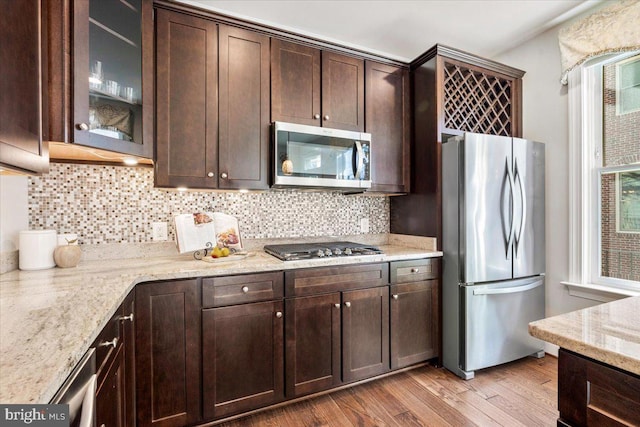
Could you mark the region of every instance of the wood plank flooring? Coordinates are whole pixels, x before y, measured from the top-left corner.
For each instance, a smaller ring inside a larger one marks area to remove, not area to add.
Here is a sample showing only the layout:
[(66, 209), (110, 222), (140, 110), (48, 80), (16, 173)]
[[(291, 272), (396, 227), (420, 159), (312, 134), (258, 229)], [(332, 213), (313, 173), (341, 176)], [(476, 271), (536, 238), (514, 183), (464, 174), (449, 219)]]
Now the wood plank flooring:
[(226, 427), (268, 426), (279, 427), (302, 427), (397, 426), (401, 427), (422, 426), (530, 426), (534, 427), (555, 426), (558, 415), (557, 406), (557, 359), (548, 355), (541, 359), (528, 358), (496, 367), (477, 371), (475, 379), (463, 381), (445, 369), (427, 366), (397, 374), (375, 381), (235, 420), (219, 425)]

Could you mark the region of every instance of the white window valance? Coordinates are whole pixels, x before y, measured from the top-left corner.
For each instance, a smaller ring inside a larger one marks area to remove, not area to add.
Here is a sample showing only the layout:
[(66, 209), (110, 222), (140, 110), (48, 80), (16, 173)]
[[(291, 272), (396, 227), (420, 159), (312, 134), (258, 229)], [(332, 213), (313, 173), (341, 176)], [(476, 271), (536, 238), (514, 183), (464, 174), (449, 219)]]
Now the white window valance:
[(590, 58), (610, 53), (631, 51), (640, 49), (640, 0), (623, 0), (621, 1), (607, 2), (609, 5), (586, 17), (564, 28), (559, 30), (559, 44), (562, 62), (562, 83), (567, 84), (567, 76), (570, 71)]

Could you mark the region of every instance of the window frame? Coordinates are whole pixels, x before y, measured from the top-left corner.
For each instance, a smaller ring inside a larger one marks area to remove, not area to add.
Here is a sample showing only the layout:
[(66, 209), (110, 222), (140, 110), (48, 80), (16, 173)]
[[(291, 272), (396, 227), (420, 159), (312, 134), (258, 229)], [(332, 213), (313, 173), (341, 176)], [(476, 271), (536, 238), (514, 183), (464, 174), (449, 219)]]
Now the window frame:
[(613, 54), (592, 59), (570, 73), (568, 97), (569, 103), (569, 169), (570, 175), (569, 190), (570, 257), (569, 280), (563, 283), (568, 286), (570, 295), (602, 301), (610, 301), (624, 295), (640, 296), (640, 282), (602, 276), (601, 239), (601, 193), (600, 178), (603, 173), (607, 173), (638, 169), (638, 164), (603, 168), (603, 66), (638, 54), (638, 51), (621, 54)]
[(624, 60), (619, 61), (616, 65), (616, 114), (618, 116), (632, 113), (640, 111), (640, 104), (637, 108), (626, 111), (622, 111), (622, 94), (621, 96), (623, 90), (636, 87), (640, 88), (640, 82), (636, 85), (630, 86), (625, 88), (621, 88), (620, 85), (621, 80), (620, 78), (621, 68), (628, 65), (632, 63), (637, 63), (638, 70), (640, 67), (640, 58), (636, 58), (635, 55), (630, 55), (632, 56)]

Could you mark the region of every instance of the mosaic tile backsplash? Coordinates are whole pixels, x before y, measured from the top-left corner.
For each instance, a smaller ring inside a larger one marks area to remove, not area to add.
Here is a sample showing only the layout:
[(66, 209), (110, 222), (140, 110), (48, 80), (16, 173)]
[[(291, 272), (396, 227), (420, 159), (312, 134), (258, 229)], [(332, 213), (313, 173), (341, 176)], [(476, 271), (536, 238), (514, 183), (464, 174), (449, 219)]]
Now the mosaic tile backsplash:
[(370, 234), (389, 233), (389, 198), (379, 196), (345, 195), (335, 192), (306, 192), (293, 190), (243, 193), (235, 192), (210, 192), (200, 191), (180, 192), (153, 188), (153, 170), (150, 168), (51, 163), (49, 174), (29, 177), (29, 229), (54, 229), (59, 233), (78, 233), (80, 244), (129, 243), (152, 242), (152, 222), (168, 222), (169, 240), (175, 240), (174, 215), (209, 210), (223, 212), (238, 217), (242, 238), (250, 239), (353, 235), (360, 234), (360, 218), (370, 218)]

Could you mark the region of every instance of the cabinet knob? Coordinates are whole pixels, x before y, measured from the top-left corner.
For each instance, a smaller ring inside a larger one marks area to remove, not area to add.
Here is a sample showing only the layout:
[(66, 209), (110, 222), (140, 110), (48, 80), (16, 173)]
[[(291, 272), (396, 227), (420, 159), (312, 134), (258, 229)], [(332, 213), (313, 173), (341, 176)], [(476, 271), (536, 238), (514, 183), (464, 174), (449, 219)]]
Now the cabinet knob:
[(275, 312), (277, 313), (275, 314), (277, 318), (282, 318), (283, 314), (281, 311), (277, 311), (279, 312)]
[(420, 271), (420, 269), (418, 268), (412, 268), (411, 271), (411, 273), (419, 273)]
[(212, 172), (210, 172), (206, 175), (209, 177), (214, 177), (215, 174)]
[(347, 307), (347, 308), (351, 306), (351, 303), (348, 301), (343, 304)]
[(228, 178), (228, 174), (226, 172), (222, 172), (220, 175), (220, 176), (222, 179), (226, 179)]
[(242, 292), (245, 293), (247, 293), (249, 290), (248, 286), (243, 286), (242, 288)]
[(399, 298), (399, 295), (397, 294), (393, 294), (392, 297), (395, 301), (396, 300)]
[(316, 114), (312, 117), (314, 117), (314, 119), (320, 119), (320, 114)]
[(134, 318), (134, 314), (132, 313), (127, 316), (122, 316), (118, 319), (121, 321), (125, 321), (128, 320), (132, 322), (133, 322)]
[(112, 341), (106, 341), (99, 344), (99, 346), (113, 346), (114, 348), (116, 347), (118, 342), (118, 338), (116, 337), (114, 337)]
[(337, 308), (340, 308), (340, 304), (338, 303), (337, 303), (333, 305)]
[(80, 124), (76, 124), (76, 128), (79, 130), (85, 131), (89, 130), (89, 125), (85, 123), (78, 123)]
[(324, 118), (325, 121), (327, 121), (331, 118), (330, 117), (329, 115), (325, 115)]

